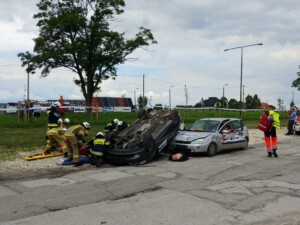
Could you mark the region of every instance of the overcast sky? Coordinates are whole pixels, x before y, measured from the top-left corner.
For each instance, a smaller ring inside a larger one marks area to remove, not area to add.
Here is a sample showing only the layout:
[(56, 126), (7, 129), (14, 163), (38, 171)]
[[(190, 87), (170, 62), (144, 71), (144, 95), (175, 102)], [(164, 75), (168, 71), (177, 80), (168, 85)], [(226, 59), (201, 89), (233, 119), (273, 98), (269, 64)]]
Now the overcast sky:
[[(224, 49), (262, 43), (262, 46), (243, 47), (243, 76), (244, 96), (257, 94), (261, 101), (277, 105), (277, 98), (283, 99), (285, 105), (289, 105), (293, 98), (296, 105), (300, 105), (300, 92), (290, 86), (297, 77), (300, 63), (300, 0), (221, 0), (127, 0), (125, 12), (112, 27), (117, 30), (126, 32), (130, 38), (138, 31), (138, 27), (143, 26), (150, 29), (158, 43), (147, 48), (138, 50), (129, 57), (139, 59), (127, 62), (119, 67), (117, 80), (104, 81), (101, 86), (102, 91), (96, 95), (101, 96), (121, 97), (125, 95), (134, 99), (134, 91), (138, 97), (143, 89), (143, 75), (145, 75), (145, 95), (150, 98), (152, 106), (158, 103), (169, 106), (169, 90), (171, 90), (171, 105), (186, 104), (185, 85), (188, 91), (188, 103), (193, 105), (203, 99), (210, 97), (222, 98), (224, 89), (225, 97), (229, 99), (233, 98), (240, 100), (241, 48), (224, 52)], [(1, 30), (0, 37), (0, 102), (17, 101), (27, 99), (27, 75), (17, 56), (18, 52), (33, 51), (34, 43), (32, 39), (38, 36), (37, 21), (33, 19), (33, 14), (37, 12), (36, 0), (13, 0), (7, 1), (1, 0), (0, 23)], [(79, 88), (73, 84), (73, 77), (77, 76), (64, 69), (56, 69), (46, 78), (40, 78), (38, 73), (30, 76), (30, 99), (39, 100), (58, 99), (61, 94), (66, 99), (84, 99)]]

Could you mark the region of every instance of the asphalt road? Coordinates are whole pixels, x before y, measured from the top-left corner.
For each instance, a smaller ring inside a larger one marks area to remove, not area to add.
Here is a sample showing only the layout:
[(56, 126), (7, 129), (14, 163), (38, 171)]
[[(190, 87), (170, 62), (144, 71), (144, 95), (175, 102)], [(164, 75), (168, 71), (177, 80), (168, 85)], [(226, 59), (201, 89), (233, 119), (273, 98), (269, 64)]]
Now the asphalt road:
[(202, 155), (196, 156), (185, 162), (169, 162), (165, 156), (156, 161), (142, 166), (108, 166), (98, 169), (91, 167), (84, 170), (66, 174), (62, 173), (18, 179), (4, 180), (0, 182), (0, 224), (7, 225), (46, 225), (50, 224), (63, 225), (101, 225), (168, 225), (256, 225), (300, 225), (300, 136), (293, 136), (278, 143), (278, 150), (279, 158), (267, 158), (264, 146), (260, 144), (254, 144), (247, 150), (236, 150), (219, 154), (215, 157), (209, 158)]

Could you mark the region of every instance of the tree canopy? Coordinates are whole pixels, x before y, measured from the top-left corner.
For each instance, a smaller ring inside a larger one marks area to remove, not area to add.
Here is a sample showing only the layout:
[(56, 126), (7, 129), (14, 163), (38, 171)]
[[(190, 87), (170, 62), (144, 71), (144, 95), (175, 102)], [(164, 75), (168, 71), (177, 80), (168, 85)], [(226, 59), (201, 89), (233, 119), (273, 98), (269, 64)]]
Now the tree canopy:
[(105, 80), (110, 78), (115, 79), (117, 75), (117, 65), (125, 63), (128, 59), (127, 57), (136, 49), (157, 43), (149, 29), (142, 27), (139, 28), (139, 32), (131, 39), (125, 39), (125, 33), (120, 33), (111, 29), (110, 24), (116, 15), (120, 15), (124, 12), (125, 0), (41, 0), (37, 5), (39, 12), (32, 17), (38, 20), (39, 33), (38, 37), (34, 39), (35, 45), (32, 53), (28, 52), (18, 54), (22, 62), (22, 66), (29, 65), (26, 70), (31, 73), (37, 69), (41, 69), (41, 76), (45, 77), (49, 75), (52, 69), (63, 67), (70, 70), (79, 76), (73, 82), (80, 87), (88, 107), (91, 105), (93, 94), (101, 89), (100, 84)]
[[(292, 87), (298, 88), (296, 89), (300, 91), (300, 72), (297, 72), (297, 76), (299, 77), (292, 82)], [(300, 69), (300, 66), (299, 67)]]
[(254, 94), (253, 98), (252, 95), (247, 95), (245, 101), (245, 108), (248, 109), (258, 109), (260, 106), (261, 102), (258, 96), (256, 95), (258, 94)]

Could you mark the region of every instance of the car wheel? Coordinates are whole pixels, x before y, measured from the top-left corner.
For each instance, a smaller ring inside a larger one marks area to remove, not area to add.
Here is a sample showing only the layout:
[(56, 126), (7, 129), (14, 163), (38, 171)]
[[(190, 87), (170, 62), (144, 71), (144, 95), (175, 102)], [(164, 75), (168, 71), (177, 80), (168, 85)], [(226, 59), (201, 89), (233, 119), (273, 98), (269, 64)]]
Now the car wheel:
[(246, 143), (244, 147), (242, 147), (243, 150), (247, 150), (248, 148), (249, 140), (247, 136), (246, 139)]
[(154, 140), (151, 135), (147, 134), (145, 136), (144, 134), (143, 141), (143, 145), (147, 153), (147, 157), (146, 161), (149, 162), (155, 157), (156, 153), (155, 141)]
[(208, 147), (207, 151), (207, 155), (210, 157), (216, 156), (215, 155), (217, 152), (217, 145), (215, 143), (211, 143)]

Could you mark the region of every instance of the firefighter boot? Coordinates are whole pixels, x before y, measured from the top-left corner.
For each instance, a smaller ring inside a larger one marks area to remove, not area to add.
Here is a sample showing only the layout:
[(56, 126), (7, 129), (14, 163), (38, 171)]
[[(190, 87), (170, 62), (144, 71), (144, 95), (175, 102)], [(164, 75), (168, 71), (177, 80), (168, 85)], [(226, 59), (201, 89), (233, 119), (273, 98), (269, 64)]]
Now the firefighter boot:
[(276, 157), (277, 159), (278, 155), (276, 151), (278, 149), (273, 149), (273, 153), (274, 157)]

